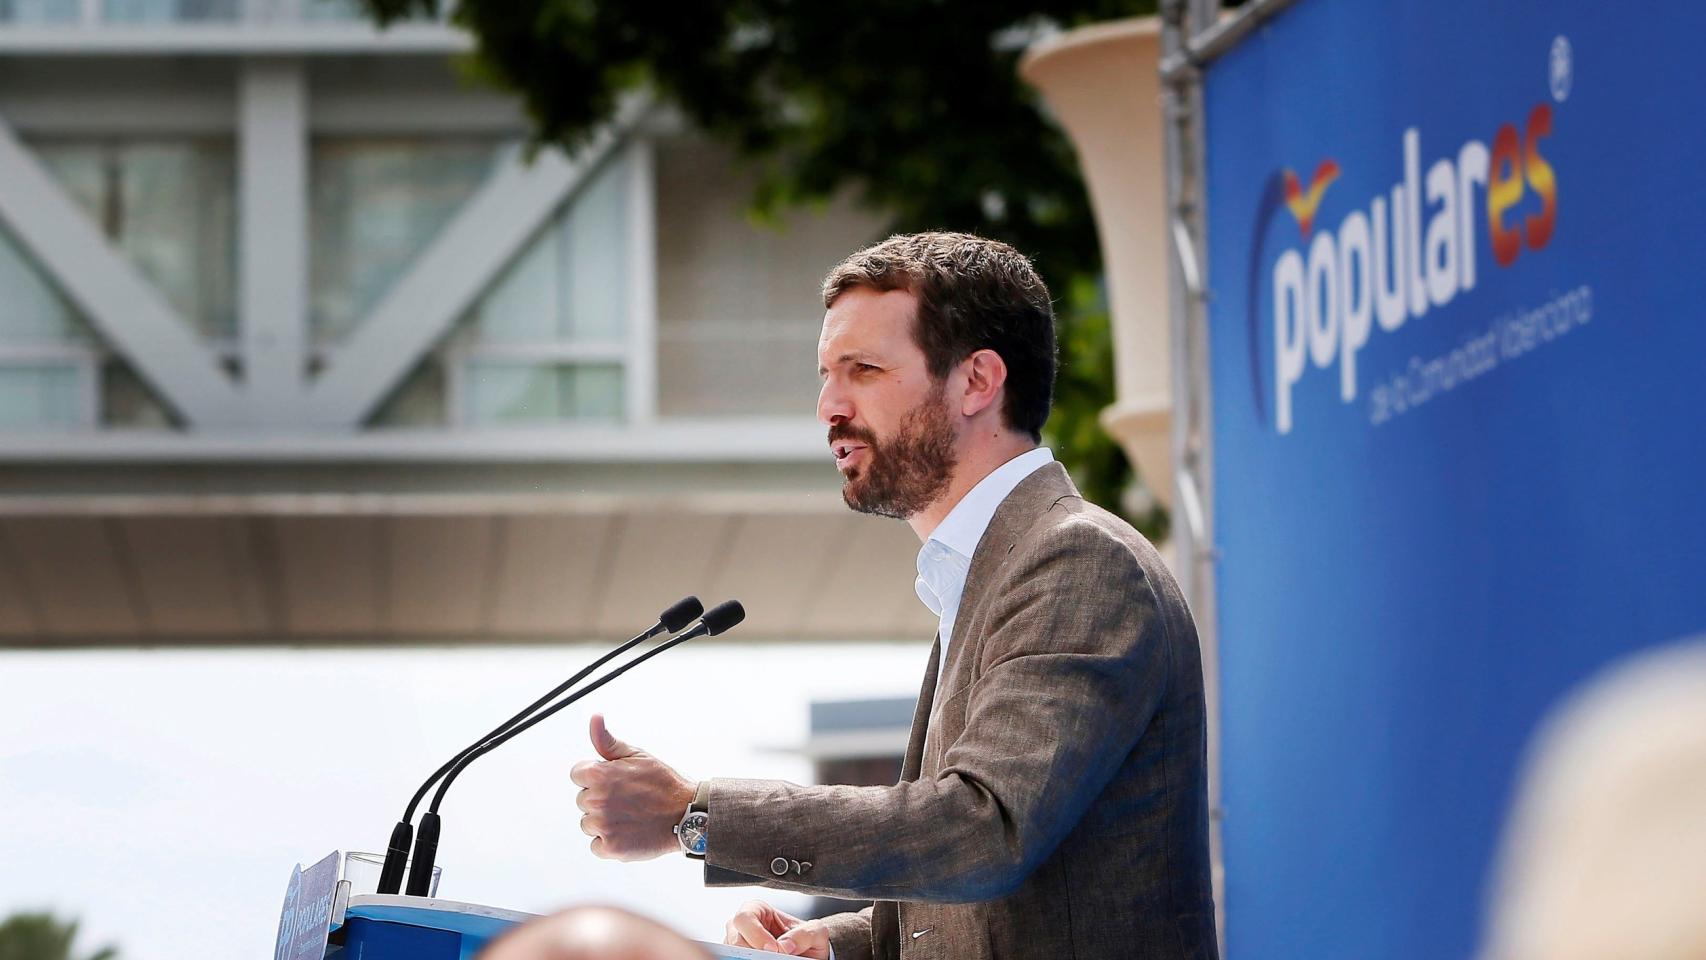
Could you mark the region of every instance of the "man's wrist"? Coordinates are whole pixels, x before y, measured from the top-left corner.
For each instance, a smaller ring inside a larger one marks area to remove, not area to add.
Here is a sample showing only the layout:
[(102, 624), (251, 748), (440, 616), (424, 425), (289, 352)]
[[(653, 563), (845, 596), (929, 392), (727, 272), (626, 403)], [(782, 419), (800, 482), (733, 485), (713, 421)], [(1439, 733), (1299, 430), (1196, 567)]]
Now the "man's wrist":
[(689, 858), (703, 860), (708, 850), (709, 826), (708, 804), (709, 790), (709, 780), (692, 785), (692, 792), (687, 798), (682, 818), (673, 831), (682, 850)]

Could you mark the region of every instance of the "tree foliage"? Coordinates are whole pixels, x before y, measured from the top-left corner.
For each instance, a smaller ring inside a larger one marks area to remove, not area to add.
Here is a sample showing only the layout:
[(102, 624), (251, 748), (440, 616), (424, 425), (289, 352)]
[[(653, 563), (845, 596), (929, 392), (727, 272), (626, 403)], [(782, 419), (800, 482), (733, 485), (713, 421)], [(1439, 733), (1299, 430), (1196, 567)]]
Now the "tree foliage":
[[(62, 921), (49, 912), (18, 912), (0, 922), (0, 960), (74, 960), (73, 946), (79, 926), (76, 920)], [(117, 949), (108, 946), (86, 956), (83, 960), (117, 960)]]
[[(535, 125), (536, 140), (575, 147), (611, 115), (623, 93), (643, 88), (678, 105), (700, 128), (733, 146), (760, 174), (754, 208), (762, 215), (824, 202), (848, 189), (890, 218), (894, 231), (953, 228), (1007, 241), (1033, 258), (1055, 295), (1062, 322), (1063, 387), (1095, 393), (1094, 401), (1058, 404), (1049, 436), (1091, 498), (1116, 508), (1131, 471), (1117, 447), (1085, 421), (1112, 400), (1112, 369), (1093, 369), (1107, 339), (1085, 344), (1085, 311), (1096, 314), (1095, 297), (1079, 298), (1076, 291), (1101, 268), (1093, 218), (1071, 146), (1016, 71), (1026, 43), (1059, 28), (1152, 12), (1155, 0), (825, 0), (695, 0), (689, 3), (638, 4), (591, 0), (459, 0), (453, 18), (477, 38), (474, 73), (520, 94)], [(436, 10), (438, 0), (364, 0), (381, 23)]]

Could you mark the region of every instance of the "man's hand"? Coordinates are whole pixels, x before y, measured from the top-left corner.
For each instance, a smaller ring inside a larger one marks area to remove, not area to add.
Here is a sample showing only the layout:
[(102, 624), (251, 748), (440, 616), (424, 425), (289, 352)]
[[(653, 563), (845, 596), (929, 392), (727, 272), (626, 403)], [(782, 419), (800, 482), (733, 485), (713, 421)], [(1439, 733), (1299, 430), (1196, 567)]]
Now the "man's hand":
[(604, 761), (585, 760), (575, 764), (570, 773), (571, 782), (582, 788), (576, 795), (576, 804), (584, 814), (580, 823), (582, 831), (592, 837), (591, 852), (601, 858), (628, 861), (651, 859), (680, 849), (673, 832), (693, 798), (697, 787), (663, 762), (615, 738), (607, 730), (602, 715), (594, 714), (589, 729), (592, 744)]
[(726, 925), (725, 944), (823, 960), (828, 960), (830, 953), (829, 929), (819, 920), (802, 921), (762, 901), (747, 902)]

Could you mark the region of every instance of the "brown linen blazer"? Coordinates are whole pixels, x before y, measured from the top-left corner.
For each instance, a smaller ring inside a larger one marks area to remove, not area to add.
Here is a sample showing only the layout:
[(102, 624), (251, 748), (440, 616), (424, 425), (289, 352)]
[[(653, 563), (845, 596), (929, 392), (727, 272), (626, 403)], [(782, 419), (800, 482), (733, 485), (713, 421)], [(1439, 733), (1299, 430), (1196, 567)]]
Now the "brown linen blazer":
[(938, 647), (932, 648), (900, 782), (891, 787), (801, 786), (775, 781), (713, 779), (709, 788), (708, 885), (750, 884), (876, 902), (873, 908), (829, 918), (836, 960), (959, 958), (1079, 958), (1083, 960), (1217, 960), (1209, 866), (1202, 673), (1195, 629), (1183, 597), (1152, 546), (1125, 522), (1083, 500), (1058, 463), (1028, 475), (1000, 505), (974, 554), (940, 683), (937, 677)]

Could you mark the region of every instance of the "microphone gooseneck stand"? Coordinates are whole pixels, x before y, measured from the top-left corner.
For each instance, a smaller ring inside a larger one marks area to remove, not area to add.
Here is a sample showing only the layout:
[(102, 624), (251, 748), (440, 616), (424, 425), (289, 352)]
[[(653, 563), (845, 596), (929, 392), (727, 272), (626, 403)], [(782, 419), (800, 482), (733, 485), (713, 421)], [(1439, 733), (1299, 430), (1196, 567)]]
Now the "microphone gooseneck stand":
[(412, 896), (426, 896), (430, 888), (431, 873), (436, 857), (441, 825), (438, 809), (451, 783), (476, 759), (612, 681), (634, 667), (680, 644), (700, 636), (721, 634), (744, 620), (744, 609), (739, 602), (730, 600), (705, 613), (697, 625), (624, 664), (550, 707), (473, 747), (452, 763), (441, 781), (427, 813), (423, 815), (410, 866), (406, 893)]
[[(688, 596), (666, 609), (651, 628), (627, 641), (604, 655), (456, 754), (421, 784), (409, 802), (401, 819), (393, 828), (377, 887), (378, 894), (396, 894), (401, 889), (406, 862), (414, 835), (412, 824), (415, 812), (428, 790), (461, 760), (486, 742), (509, 731), (545, 704), (594, 671), (637, 645), (662, 633), (673, 634), (701, 616), (704, 609), (697, 597)], [(437, 826), (435, 822), (431, 828), (436, 836)], [(423, 821), (423, 833), (429, 828)]]

